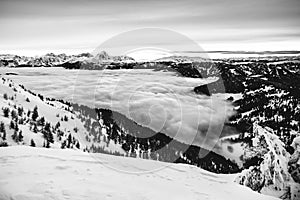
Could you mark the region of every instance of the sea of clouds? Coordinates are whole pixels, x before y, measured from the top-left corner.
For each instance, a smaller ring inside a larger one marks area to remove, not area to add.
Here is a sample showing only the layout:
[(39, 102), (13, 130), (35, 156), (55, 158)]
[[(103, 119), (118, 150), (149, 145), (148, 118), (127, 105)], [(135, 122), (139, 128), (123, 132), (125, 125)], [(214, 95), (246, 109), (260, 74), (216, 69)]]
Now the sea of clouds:
[(14, 80), (37, 92), (47, 96), (68, 100), (94, 107), (103, 107), (118, 111), (137, 122), (154, 130), (162, 132), (172, 137), (189, 144), (195, 144), (210, 148), (215, 145), (219, 137), (236, 133), (224, 124), (227, 120), (234, 112), (231, 103), (226, 101), (218, 96), (209, 97), (204, 95), (198, 95), (193, 92), (194, 87), (205, 84), (214, 80), (213, 78), (207, 79), (203, 79), (187, 78), (179, 76), (176, 72), (155, 71), (148, 69), (122, 70), (106, 70), (98, 71), (76, 70), (68, 70), (61, 68), (23, 68), (19, 69), (1, 69), (0, 74), (12, 70), (20, 75), (9, 77)]

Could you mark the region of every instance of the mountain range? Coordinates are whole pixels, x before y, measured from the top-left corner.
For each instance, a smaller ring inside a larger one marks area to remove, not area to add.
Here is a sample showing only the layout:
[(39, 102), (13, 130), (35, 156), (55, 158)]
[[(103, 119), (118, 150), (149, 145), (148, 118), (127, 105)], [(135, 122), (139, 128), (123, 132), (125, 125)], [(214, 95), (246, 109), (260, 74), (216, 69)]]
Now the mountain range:
[[(236, 114), (230, 118), (226, 125), (233, 127), (240, 133), (237, 137), (222, 138), (222, 142), (227, 144), (228, 152), (232, 151), (232, 147), (237, 147), (243, 150), (240, 156), (242, 164), (238, 165), (234, 159), (219, 154), (213, 151), (208, 153), (204, 158), (199, 157), (200, 147), (187, 145), (181, 142), (174, 140), (163, 133), (158, 133), (133, 121), (120, 113), (107, 109), (90, 107), (43, 96), (27, 89), (23, 85), (19, 85), (3, 76), (0, 89), (3, 96), (1, 103), (3, 114), (1, 112), (1, 146), (22, 145), (50, 148), (75, 149), (93, 154), (101, 153), (152, 160), (181, 163), (197, 166), (215, 173), (238, 173), (234, 180), (235, 182), (248, 187), (257, 192), (287, 199), (297, 200), (300, 194), (299, 179), (300, 154), (299, 133), (300, 128), (299, 93), (300, 67), (297, 58), (282, 57), (262, 58), (229, 59), (209, 61), (200, 59), (196, 61), (187, 57), (171, 57), (149, 62), (138, 63), (127, 57), (112, 57), (103, 52), (95, 56), (88, 54), (82, 54), (72, 57), (62, 54), (58, 56), (52, 54), (32, 60), (26, 57), (11, 56), (7, 55), (1, 57), (2, 66), (11, 67), (29, 66), (28, 63), (38, 63), (30, 66), (60, 66), (70, 69), (74, 68), (83, 69), (96, 69), (143, 68), (166, 71), (173, 70), (182, 76), (193, 78), (219, 77), (216, 81), (194, 89), (194, 93), (208, 96), (225, 92), (229, 95), (240, 94), (240, 99), (227, 98), (227, 101), (231, 101), (235, 108)], [(220, 90), (220, 85), (224, 85), (224, 90)], [(14, 63), (10, 65), (5, 63)]]

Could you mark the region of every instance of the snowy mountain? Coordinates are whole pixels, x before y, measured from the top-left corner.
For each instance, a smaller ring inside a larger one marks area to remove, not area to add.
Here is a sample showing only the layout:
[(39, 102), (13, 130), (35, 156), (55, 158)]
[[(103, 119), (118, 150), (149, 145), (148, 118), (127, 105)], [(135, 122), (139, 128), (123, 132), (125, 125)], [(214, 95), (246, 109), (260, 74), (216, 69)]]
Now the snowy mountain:
[(60, 54), (57, 55), (52, 53), (49, 53), (43, 56), (30, 57), (4, 54), (5, 55), (0, 55), (0, 66), (7, 67), (45, 67), (66, 66), (71, 65), (75, 63), (85, 66), (90, 65), (96, 65), (120, 63), (135, 63), (134, 59), (130, 57), (126, 56), (110, 56), (104, 51), (103, 51), (95, 55), (88, 53), (84, 53), (76, 55), (72, 55)]

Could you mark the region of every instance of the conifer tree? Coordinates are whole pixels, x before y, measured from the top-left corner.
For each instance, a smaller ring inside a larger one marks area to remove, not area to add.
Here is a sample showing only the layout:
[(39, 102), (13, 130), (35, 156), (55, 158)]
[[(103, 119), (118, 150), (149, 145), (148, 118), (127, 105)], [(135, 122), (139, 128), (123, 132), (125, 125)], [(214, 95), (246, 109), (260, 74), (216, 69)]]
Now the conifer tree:
[(31, 139), (30, 144), (31, 147), (35, 147), (36, 145), (33, 139)]
[(21, 118), (23, 114), (24, 109), (23, 111), (23, 107), (18, 107), (18, 114)]
[(61, 145), (61, 149), (65, 149), (66, 145), (66, 141), (64, 140)]
[(36, 133), (38, 132), (37, 125), (35, 123), (33, 126), (33, 132)]
[(48, 135), (48, 140), (50, 143), (54, 143), (54, 140), (52, 132), (49, 132)]
[(38, 119), (39, 113), (38, 115), (38, 110), (37, 106), (35, 106), (32, 114), (32, 120), (35, 121), (36, 121), (37, 117)]
[(29, 111), (28, 109), (27, 116), (28, 117), (29, 117), (31, 113), (30, 109)]
[(79, 142), (77, 142), (76, 147), (78, 149), (80, 149), (80, 145)]
[(15, 119), (17, 116), (17, 114), (15, 110), (13, 110), (12, 109), (11, 114), (12, 119)]
[(57, 122), (55, 126), (55, 129), (58, 129), (60, 126), (60, 122)]
[(23, 140), (23, 138), (22, 131), (19, 131), (18, 138), (18, 142), (22, 142)]
[(14, 130), (15, 129), (17, 131), (19, 131), (19, 128), (18, 123), (15, 122)]
[(0, 132), (4, 132), (5, 131), (5, 127), (4, 122), (1, 121), (0, 124)]
[(55, 142), (54, 141), (53, 135), (51, 131), (50, 123), (46, 123), (44, 128), (43, 131), (43, 135), (47, 142), (51, 143)]
[(11, 136), (14, 141), (17, 142), (18, 142), (18, 136), (17, 131), (14, 131), (13, 135)]
[(68, 141), (67, 148), (70, 148), (72, 143), (72, 137), (70, 133), (68, 136)]
[(8, 100), (8, 96), (6, 92), (4, 95), (3, 93), (3, 98), (6, 100)]
[(41, 117), (38, 122), (39, 125), (44, 126), (45, 124), (45, 118), (43, 117)]
[(68, 118), (65, 114), (64, 119), (64, 121), (68, 121)]
[(15, 129), (15, 125), (13, 120), (11, 120), (9, 128), (11, 129)]
[(10, 112), (9, 108), (5, 108), (3, 109), (4, 117), (8, 117), (7, 118), (9, 117), (9, 112)]
[(50, 148), (50, 142), (48, 141), (46, 141), (46, 148)]

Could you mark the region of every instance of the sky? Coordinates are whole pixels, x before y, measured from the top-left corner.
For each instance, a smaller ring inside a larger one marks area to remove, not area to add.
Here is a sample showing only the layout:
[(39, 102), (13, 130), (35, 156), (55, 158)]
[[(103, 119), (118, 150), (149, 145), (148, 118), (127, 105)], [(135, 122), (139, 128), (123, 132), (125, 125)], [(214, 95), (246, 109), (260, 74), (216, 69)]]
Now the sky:
[[(13, 53), (23, 55), (37, 55), (51, 52), (73, 54), (92, 51), (104, 42), (115, 36), (125, 32), (143, 28), (157, 28), (169, 30), (184, 35), (197, 43), (203, 50), (210, 51), (220, 50), (233, 51), (241, 50), (246, 51), (300, 50), (300, 28), (299, 24), (300, 10), (300, 0), (294, 0), (207, 0), (154, 0), (150, 1), (132, 0), (50, 0), (0, 0), (0, 53)], [(174, 44), (180, 52), (182, 45), (175, 40)]]

